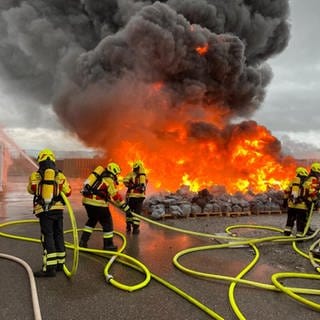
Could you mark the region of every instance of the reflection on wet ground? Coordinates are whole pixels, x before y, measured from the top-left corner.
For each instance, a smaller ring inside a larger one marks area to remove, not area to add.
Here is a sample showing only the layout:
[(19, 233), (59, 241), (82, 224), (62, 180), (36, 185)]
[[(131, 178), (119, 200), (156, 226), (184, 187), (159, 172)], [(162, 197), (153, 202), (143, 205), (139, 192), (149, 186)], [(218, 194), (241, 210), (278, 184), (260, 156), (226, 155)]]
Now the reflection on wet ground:
[(0, 220), (9, 220), (22, 219), (33, 218), (32, 211), (32, 196), (26, 192), (26, 188), (27, 184), (27, 180), (23, 181), (22, 179), (14, 182), (8, 183), (5, 191), (0, 194)]
[[(193, 236), (173, 231), (143, 222), (141, 227), (142, 231), (139, 236), (133, 235), (127, 235), (127, 245), (125, 253), (141, 261), (151, 269), (154, 273), (162, 275), (169, 273), (172, 267), (172, 259), (177, 252), (192, 247), (216, 243), (211, 240)], [(252, 254), (246, 250), (236, 249), (232, 249), (232, 256), (228, 250), (219, 250), (200, 252), (185, 256), (180, 260), (187, 266), (193, 267), (199, 271), (229, 275), (236, 275), (252, 258)], [(8, 184), (6, 192), (2, 193), (0, 199), (0, 222), (11, 220), (35, 219), (32, 213), (32, 196), (28, 194), (26, 190), (27, 178), (23, 178)], [(70, 200), (77, 222), (78, 228), (83, 228), (86, 221), (86, 214), (81, 202), (81, 197), (78, 179), (74, 183), (71, 179), (70, 184), (74, 186)], [(264, 281), (276, 271), (274, 267), (264, 264), (256, 267), (252, 276), (257, 280)], [(115, 230), (125, 234), (125, 215), (116, 208), (111, 208)], [(90, 240), (89, 245), (93, 248), (101, 249), (102, 245), (102, 235), (97, 232)], [(65, 227), (67, 230), (70, 226), (66, 217), (65, 222)], [(120, 239), (115, 238), (115, 242), (120, 245)], [(244, 231), (240, 230), (242, 236)]]
[[(65, 277), (57, 277), (55, 281), (38, 281), (43, 313), (47, 315), (46, 319), (51, 319), (52, 307), (60, 307), (59, 316), (55, 319), (87, 319), (87, 309), (84, 316), (79, 307), (79, 301), (85, 301), (85, 305), (94, 305), (90, 312), (96, 314), (92, 318), (101, 319), (101, 314), (116, 319), (127, 319), (128, 313), (132, 314), (134, 309), (138, 309), (133, 319), (180, 319), (189, 320), (210, 318), (202, 312), (154, 281), (148, 286), (134, 294), (128, 294), (105, 284), (102, 272), (106, 262), (106, 258), (81, 252), (77, 274), (71, 281), (65, 281)], [(235, 319), (230, 306), (228, 289), (231, 281), (209, 280), (191, 276), (177, 269), (173, 264), (173, 258), (181, 250), (205, 245), (218, 244), (215, 240), (169, 230), (146, 222), (142, 222), (140, 235), (126, 235), (127, 243), (124, 253), (144, 263), (150, 272), (169, 282), (220, 314), (226, 319)], [(308, 309), (283, 295), (245, 285), (237, 285), (236, 299), (243, 311), (249, 315), (248, 319), (264, 319), (273, 320), (285, 318), (287, 314), (294, 314), (296, 319), (319, 319), (318, 315), (315, 311)], [(182, 256), (178, 261), (184, 266), (199, 272), (236, 277), (255, 256), (253, 249), (249, 247), (235, 248), (198, 251)], [(11, 182), (8, 186), (7, 192), (0, 195), (0, 222), (17, 220), (34, 219), (32, 212), (32, 196), (26, 192), (27, 178)], [(244, 278), (270, 284), (273, 273), (288, 271), (288, 257), (297, 260), (290, 244), (280, 244), (281, 248), (285, 248), (285, 254), (271, 243), (259, 247), (262, 257), (259, 262)], [(35, 246), (27, 242), (11, 240), (13, 239), (0, 238), (1, 249), (10, 254), (16, 252), (29, 263), (33, 263), (33, 267), (38, 266), (42, 250), (40, 245)], [(206, 218), (201, 217), (161, 221), (164, 223), (176, 227), (184, 226), (194, 231), (211, 230), (212, 225), (217, 224), (216, 232), (223, 233), (222, 224), (212, 217)], [(145, 279), (143, 274), (120, 263), (115, 263), (112, 267), (112, 273), (118, 281), (129, 285), (138, 283)], [(87, 217), (81, 202), (79, 182), (70, 180), (73, 190), (70, 200), (76, 219), (78, 228), (83, 228)], [(6, 233), (39, 239), (39, 224), (16, 224), (3, 228)], [(115, 230), (125, 234), (125, 215), (116, 208), (112, 209)], [(102, 249), (102, 232), (94, 232), (89, 242), (89, 248)], [(29, 303), (29, 293), (25, 295), (26, 304), (21, 303), (20, 287), (18, 288), (19, 298), (13, 308), (18, 309)], [(235, 231), (240, 236), (254, 236), (254, 231), (240, 229)], [(241, 224), (240, 219), (223, 219), (227, 224), (223, 228), (230, 225)], [(272, 253), (274, 264), (270, 264), (264, 257), (265, 252)], [(68, 249), (67, 254), (67, 265), (71, 265), (72, 255)], [(65, 229), (70, 230), (70, 220), (66, 214)], [(314, 287), (314, 283), (310, 285), (304, 281), (300, 287), (305, 288)], [(3, 262), (1, 271), (12, 268)], [(66, 236), (66, 241), (72, 242), (72, 236), (70, 232)], [(252, 217), (247, 217), (247, 223), (255, 224)], [(121, 238), (115, 237), (116, 244), (121, 245)], [(47, 299), (48, 290), (54, 293)], [(63, 307), (66, 300), (69, 308)], [(145, 302), (142, 307), (135, 308)], [(23, 285), (22, 281), (16, 283)], [(118, 308), (120, 302), (122, 307)]]

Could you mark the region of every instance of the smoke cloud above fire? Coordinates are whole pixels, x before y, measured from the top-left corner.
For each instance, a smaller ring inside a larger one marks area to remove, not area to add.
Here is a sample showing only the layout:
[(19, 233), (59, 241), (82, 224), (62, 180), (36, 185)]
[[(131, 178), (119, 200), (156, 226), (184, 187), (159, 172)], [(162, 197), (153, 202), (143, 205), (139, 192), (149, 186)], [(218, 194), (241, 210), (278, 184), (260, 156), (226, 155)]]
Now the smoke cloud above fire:
[[(158, 171), (157, 182), (159, 187), (175, 188), (183, 180), (190, 179), (204, 185), (223, 183), (223, 172), (230, 168), (228, 179), (236, 185), (248, 177), (248, 168), (239, 167), (239, 136), (242, 148), (251, 147), (252, 154), (245, 149), (251, 160), (259, 152), (273, 164), (272, 174), (279, 163), (289, 160), (283, 158), (279, 141), (265, 128), (250, 120), (237, 124), (232, 122), (240, 117), (249, 119), (261, 105), (272, 77), (272, 71), (266, 61), (287, 47), (290, 33), (288, 0), (173, 0), (163, 1), (99, 0), (66, 1), (60, 0), (5, 0), (0, 3), (0, 34), (3, 42), (0, 47), (1, 71), (7, 81), (16, 91), (44, 104), (52, 105), (53, 109), (64, 126), (79, 137), (86, 145), (104, 150), (107, 158), (123, 164), (138, 157), (143, 159), (152, 172)], [(170, 185), (163, 184), (170, 170), (179, 172)], [(263, 163), (257, 170), (255, 178), (267, 164)], [(208, 178), (208, 173), (213, 171), (222, 173)], [(167, 165), (159, 168), (159, 160)], [(283, 174), (282, 165), (276, 173)], [(35, 112), (30, 112), (30, 117), (36, 117)]]

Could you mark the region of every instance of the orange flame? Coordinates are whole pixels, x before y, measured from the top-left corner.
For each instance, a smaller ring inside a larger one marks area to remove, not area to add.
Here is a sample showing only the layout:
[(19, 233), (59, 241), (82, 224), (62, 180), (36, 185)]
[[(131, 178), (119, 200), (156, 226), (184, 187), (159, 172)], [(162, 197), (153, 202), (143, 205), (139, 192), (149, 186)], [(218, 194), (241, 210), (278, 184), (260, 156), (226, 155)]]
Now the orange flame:
[(120, 150), (126, 150), (124, 158), (119, 161), (122, 167), (128, 167), (128, 163), (133, 159), (142, 159), (148, 169), (148, 178), (153, 187), (158, 190), (176, 191), (182, 185), (188, 186), (190, 190), (195, 192), (205, 188), (223, 185), (230, 194), (238, 191), (247, 192), (265, 192), (270, 188), (283, 189), (294, 173), (296, 165), (294, 160), (290, 158), (279, 160), (279, 155), (268, 151), (267, 145), (277, 140), (263, 127), (257, 125), (253, 135), (244, 138), (236, 135), (226, 142), (227, 146), (221, 146), (217, 141), (192, 141), (182, 129), (177, 127), (170, 132), (175, 132), (170, 140), (165, 138), (161, 141), (153, 141), (149, 143), (122, 141), (118, 152), (124, 154)]
[(154, 90), (158, 91), (162, 89), (164, 85), (164, 83), (162, 82), (154, 82), (152, 86)]
[[(233, 111), (226, 107), (217, 105), (203, 106), (196, 106), (186, 103), (173, 105), (167, 99), (165, 90), (161, 90), (164, 84), (157, 81), (143, 91), (143, 104), (134, 107), (132, 101), (126, 103), (127, 108), (125, 113), (114, 114), (117, 109), (112, 109), (114, 112), (110, 118), (106, 117), (104, 126), (108, 131), (100, 133), (99, 138), (90, 141), (93, 146), (103, 147), (109, 160), (118, 162), (121, 167), (123, 174), (131, 170), (130, 164), (137, 159), (142, 159), (148, 171), (149, 190), (176, 192), (182, 185), (187, 186), (193, 191), (219, 186), (224, 186), (227, 192), (234, 193), (239, 191), (246, 192), (250, 191), (256, 193), (266, 191), (270, 188), (283, 189), (295, 173), (296, 161), (292, 158), (282, 156), (280, 142), (264, 127), (253, 121), (245, 121), (239, 124), (228, 124)], [(146, 103), (148, 96), (153, 96), (153, 103)]]
[(199, 55), (205, 55), (208, 51), (209, 45), (207, 44), (203, 45), (205, 46), (200, 46), (196, 48), (196, 52), (197, 51)]

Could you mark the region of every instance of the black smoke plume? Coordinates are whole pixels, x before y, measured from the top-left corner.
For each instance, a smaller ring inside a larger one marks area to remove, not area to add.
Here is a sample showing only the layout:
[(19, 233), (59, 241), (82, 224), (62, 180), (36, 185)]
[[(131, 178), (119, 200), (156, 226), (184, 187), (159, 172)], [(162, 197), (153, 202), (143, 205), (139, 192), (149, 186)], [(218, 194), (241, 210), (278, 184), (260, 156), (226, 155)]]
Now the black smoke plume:
[[(282, 52), (288, 43), (290, 26), (288, 22), (289, 8), (288, 0), (170, 0), (166, 1), (104, 0), (2, 0), (0, 6), (0, 69), (3, 77), (16, 93), (28, 96), (42, 105), (51, 105), (63, 124), (89, 146), (101, 148), (112, 153), (113, 146), (123, 139), (142, 140), (146, 134), (153, 135), (155, 139), (167, 139), (166, 124), (178, 116), (186, 128), (190, 139), (197, 139), (206, 132), (212, 137), (226, 135), (222, 132), (235, 117), (250, 117), (259, 107), (265, 96), (267, 87), (272, 77), (272, 72), (266, 62), (271, 57)], [(30, 112), (30, 117), (36, 117), (36, 112)], [(201, 54), (198, 48), (206, 49)]]

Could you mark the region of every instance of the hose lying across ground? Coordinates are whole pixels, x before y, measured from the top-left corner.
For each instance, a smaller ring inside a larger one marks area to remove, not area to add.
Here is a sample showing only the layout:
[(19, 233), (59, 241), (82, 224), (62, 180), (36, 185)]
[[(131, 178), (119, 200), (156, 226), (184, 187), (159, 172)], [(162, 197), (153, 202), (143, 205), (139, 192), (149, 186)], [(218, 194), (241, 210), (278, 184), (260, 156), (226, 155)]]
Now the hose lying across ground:
[[(244, 284), (263, 289), (286, 293), (292, 298), (319, 312), (320, 310), (320, 304), (314, 302), (299, 296), (299, 294), (316, 295), (320, 295), (320, 290), (305, 288), (298, 288), (284, 287), (277, 279), (284, 278), (296, 278), (320, 280), (320, 274), (293, 273), (277, 273), (272, 276), (272, 280), (273, 284), (265, 284), (258, 282), (242, 279), (258, 262), (260, 255), (259, 251), (256, 245), (260, 243), (271, 242), (292, 242), (293, 249), (298, 253), (306, 258), (310, 258), (311, 263), (313, 260), (313, 265), (319, 273), (319, 265), (315, 262), (320, 260), (314, 258), (312, 252), (307, 254), (298, 249), (296, 243), (296, 238), (292, 237), (282, 236), (283, 231), (282, 229), (267, 226), (245, 225), (237, 225), (226, 228), (226, 233), (231, 236), (224, 236), (212, 234), (202, 233), (181, 229), (165, 225), (137, 215), (141, 219), (147, 222), (172, 230), (189, 234), (217, 239), (229, 240), (227, 243), (197, 247), (183, 250), (176, 254), (173, 259), (173, 263), (177, 268), (186, 273), (194, 276), (211, 279), (222, 280), (230, 282), (229, 293), (229, 300), (232, 308), (239, 319), (246, 319), (238, 307), (234, 297), (234, 289), (237, 284)], [(255, 255), (252, 261), (235, 277), (231, 277), (214, 274), (209, 274), (189, 269), (183, 266), (179, 262), (179, 258), (184, 255), (199, 251), (237, 247), (248, 246), (254, 250)], [(277, 236), (258, 238), (242, 238), (234, 237), (230, 230), (239, 229), (239, 228), (254, 229), (262, 229), (280, 233), (281, 236)], [(320, 228), (309, 237), (299, 238), (299, 241), (306, 240), (310, 240), (314, 238), (320, 233)], [(310, 248), (311, 251), (320, 241), (319, 238)]]
[[(284, 286), (280, 280), (285, 279), (294, 278), (320, 280), (318, 259), (314, 258), (311, 250), (319, 245), (320, 239), (314, 242), (310, 247), (310, 251), (306, 253), (302, 251), (297, 247), (296, 238), (283, 236), (283, 230), (278, 228), (268, 226), (242, 225), (229, 226), (226, 230), (224, 235), (218, 234), (211, 234), (192, 231), (169, 226), (136, 214), (133, 215), (148, 223), (177, 232), (199, 237), (225, 241), (226, 243), (221, 243), (210, 245), (191, 248), (179, 252), (173, 257), (173, 262), (176, 268), (189, 275), (209, 279), (221, 280), (230, 283), (228, 292), (230, 304), (238, 319), (246, 319), (239, 307), (234, 296), (235, 289), (237, 285), (244, 285), (277, 292), (285, 294), (308, 307), (320, 312), (320, 304), (316, 303), (311, 300), (300, 295), (320, 295), (320, 290), (308, 288), (297, 288)], [(65, 265), (64, 272), (68, 278), (75, 276), (78, 267), (79, 251), (111, 257), (110, 258), (104, 268), (104, 273), (106, 281), (119, 289), (131, 292), (144, 288), (153, 279), (175, 292), (213, 318), (223, 320), (224, 318), (213, 310), (203, 304), (199, 301), (165, 280), (150, 272), (148, 268), (141, 262), (134, 258), (123, 253), (126, 246), (126, 237), (122, 234), (115, 231), (115, 233), (122, 241), (121, 248), (116, 252), (78, 247), (78, 232), (83, 229), (77, 229), (76, 222), (72, 209), (66, 197), (65, 198), (72, 226), (72, 230), (66, 230), (65, 233), (72, 233), (73, 237), (73, 243), (66, 242), (66, 247), (73, 250), (73, 258), (71, 270)], [(317, 273), (313, 274), (305, 273), (296, 273), (290, 272), (273, 274), (271, 278), (272, 284), (267, 284), (244, 279), (244, 277), (257, 263), (260, 257), (258, 245), (267, 242), (292, 242), (293, 249), (299, 254), (310, 261)], [(214, 250), (238, 247), (240, 246), (249, 247), (255, 254), (253, 258), (239, 274), (233, 277), (201, 272), (183, 266), (179, 261), (182, 256), (200, 251)], [(121, 283), (112, 275), (110, 271), (114, 262), (117, 262), (144, 273), (145, 277), (140, 283), (133, 285), (128, 285)], [(258, 238), (253, 238), (235, 237), (232, 231), (239, 228), (268, 230), (280, 234), (280, 235)], [(40, 242), (40, 240), (28, 237), (14, 235), (2, 232), (0, 232), (0, 236), (26, 241), (35, 242)], [(31, 223), (35, 223), (39, 220), (21, 220), (19, 221), (13, 221), (0, 224), (0, 228), (7, 227), (14, 224)], [(320, 228), (310, 236), (298, 240), (313, 240), (320, 232)], [(37, 318), (35, 313), (35, 319), (41, 319), (41, 316)], [(37, 314), (41, 313), (38, 309)]]
[(6, 259), (14, 262), (18, 263), (24, 267), (27, 272), (29, 278), (30, 286), (34, 315), (34, 319), (36, 320), (40, 320), (42, 319), (41, 314), (39, 301), (36, 287), (36, 283), (33, 274), (32, 270), (28, 264), (23, 260), (19, 258), (14, 256), (1, 253), (0, 254), (0, 258)]

